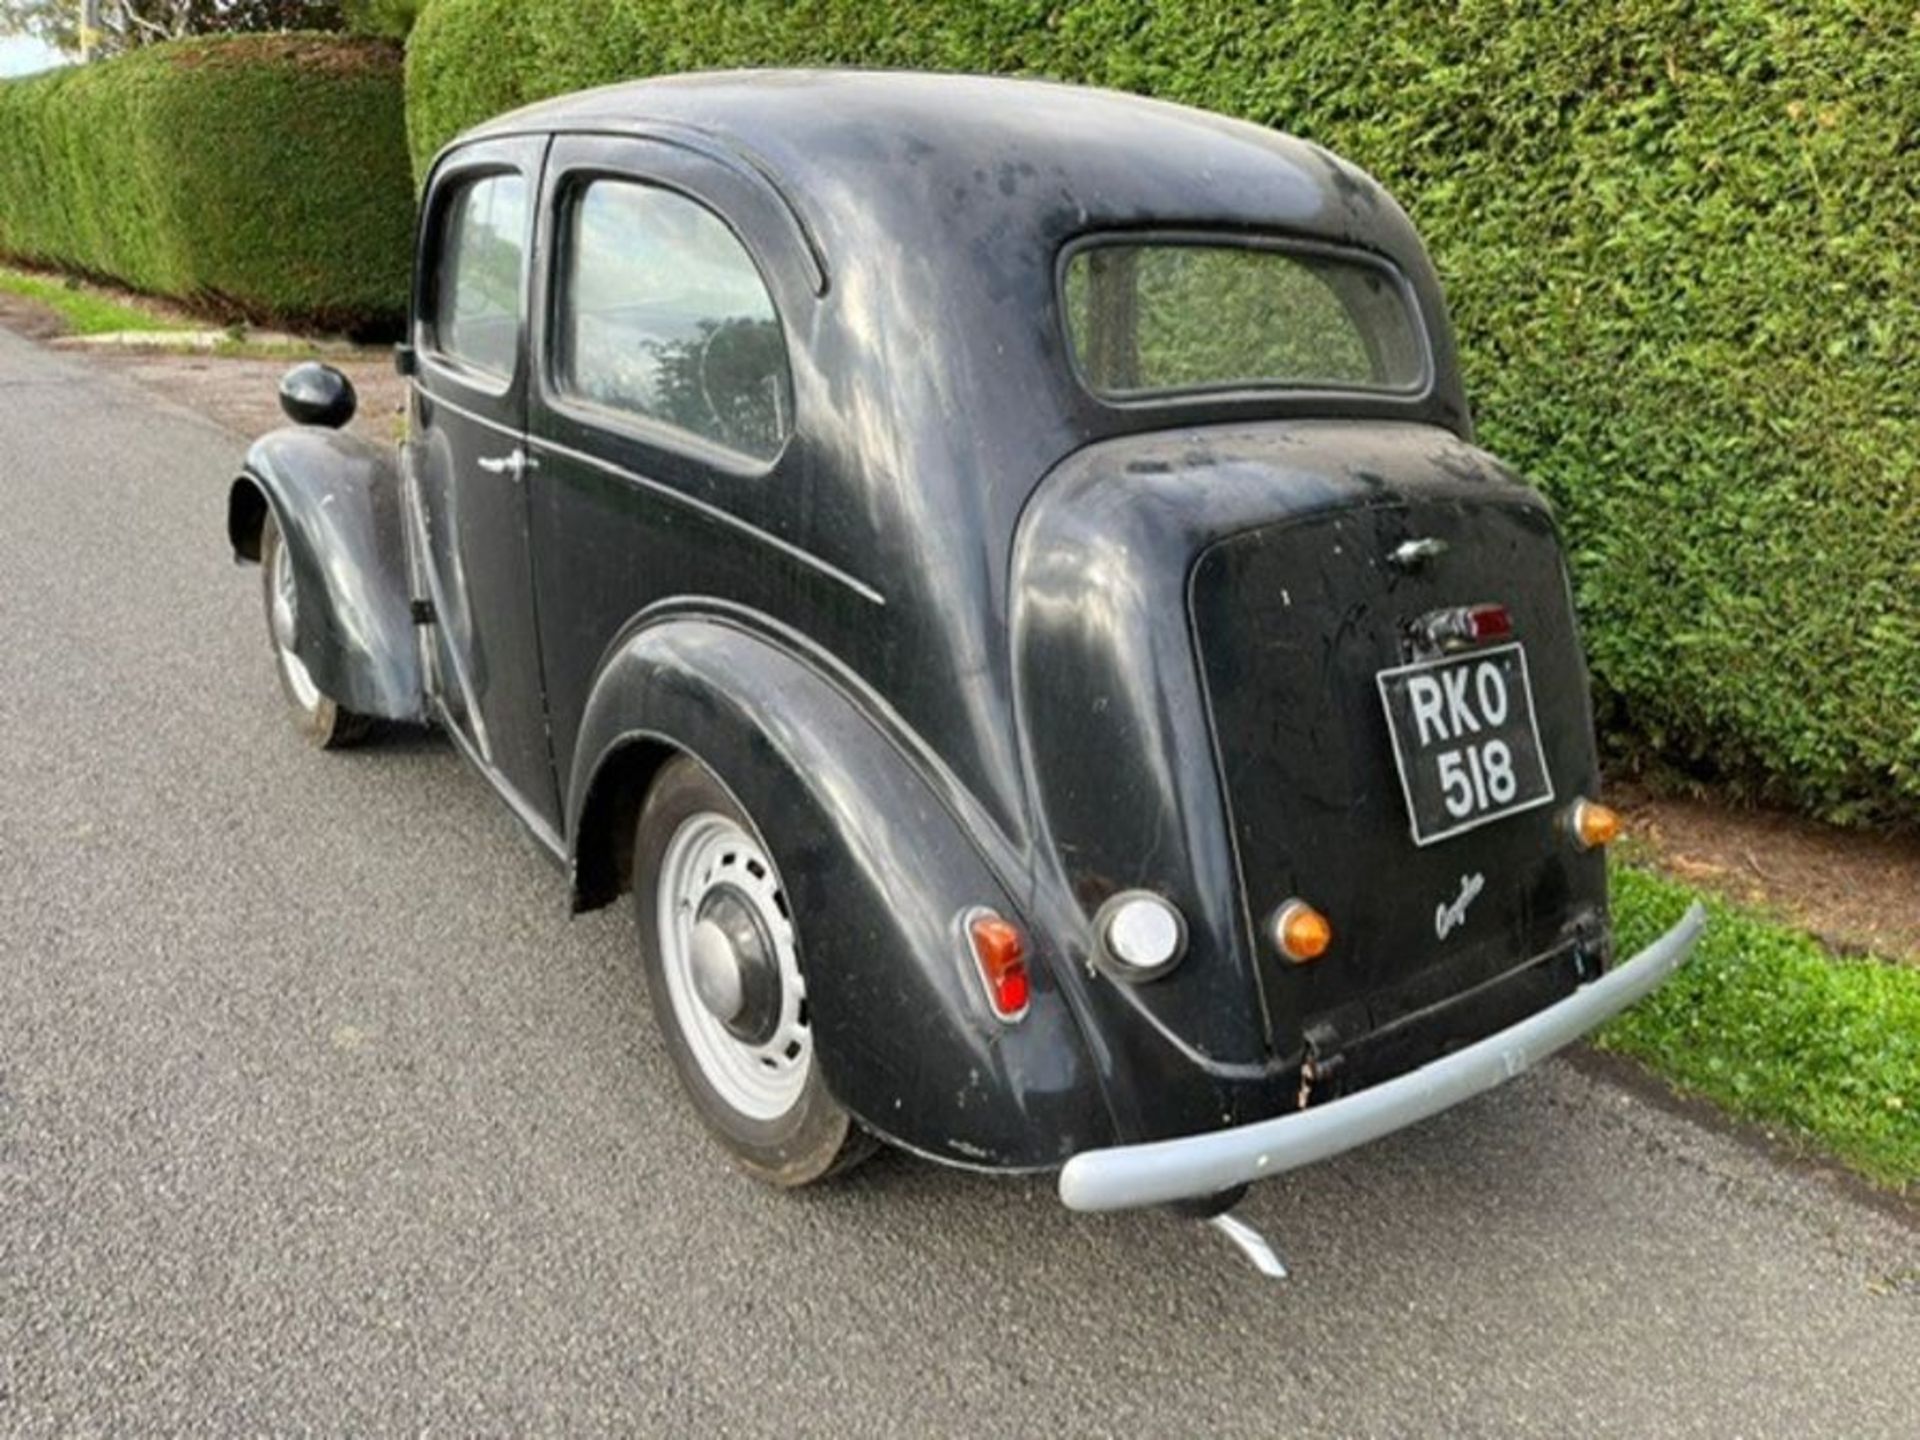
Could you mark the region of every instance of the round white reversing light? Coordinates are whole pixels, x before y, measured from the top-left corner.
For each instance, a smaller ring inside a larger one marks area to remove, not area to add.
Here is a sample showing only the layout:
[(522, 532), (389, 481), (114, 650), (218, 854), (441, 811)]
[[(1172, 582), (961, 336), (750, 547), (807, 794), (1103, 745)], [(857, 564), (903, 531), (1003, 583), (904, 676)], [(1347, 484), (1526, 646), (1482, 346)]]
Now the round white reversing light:
[(1101, 934), (1104, 947), (1109, 957), (1130, 970), (1145, 972), (1162, 970), (1177, 961), (1185, 945), (1185, 925), (1178, 911), (1161, 897), (1147, 892), (1129, 892), (1114, 897), (1105, 904)]

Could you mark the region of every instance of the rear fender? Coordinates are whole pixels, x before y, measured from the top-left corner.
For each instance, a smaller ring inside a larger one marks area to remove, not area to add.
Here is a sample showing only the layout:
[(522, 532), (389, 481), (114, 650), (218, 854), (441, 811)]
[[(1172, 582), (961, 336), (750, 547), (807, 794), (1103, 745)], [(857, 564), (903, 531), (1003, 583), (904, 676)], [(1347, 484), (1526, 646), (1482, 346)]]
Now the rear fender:
[(259, 562), (263, 524), (270, 505), (290, 555), (301, 602), (296, 611), (294, 650), (325, 695), (357, 714), (415, 722), (425, 717), (424, 689), (407, 582), (400, 477), (396, 453), (331, 429), (301, 427), (276, 430), (255, 443), (229, 493), (228, 534), (238, 562)]
[(961, 916), (983, 905), (1019, 919), (1019, 907), (931, 783), (851, 692), (782, 643), (725, 618), (682, 614), (645, 625), (619, 646), (603, 668), (585, 712), (569, 788), (568, 831), (578, 903), (588, 907), (613, 898), (608, 856), (619, 856), (646, 777), (661, 757), (678, 750), (699, 758), (749, 812), (776, 860), (799, 927), (817, 1055), (829, 1089), (863, 1124), (901, 1146), (950, 1163), (996, 1169), (1046, 1169), (1113, 1132), (1098, 1081), (1043, 939), (1034, 930), (1033, 997), (1026, 1018), (1009, 1025), (994, 1018), (962, 938)]

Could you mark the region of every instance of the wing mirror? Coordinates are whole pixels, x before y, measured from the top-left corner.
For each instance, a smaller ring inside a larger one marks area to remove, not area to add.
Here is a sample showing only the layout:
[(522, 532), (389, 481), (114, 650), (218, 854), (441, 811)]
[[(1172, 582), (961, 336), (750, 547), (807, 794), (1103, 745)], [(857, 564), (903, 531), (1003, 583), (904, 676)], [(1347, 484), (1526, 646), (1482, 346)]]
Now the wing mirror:
[(339, 369), (317, 362), (307, 362), (287, 372), (279, 384), (279, 399), (283, 411), (297, 424), (342, 428), (351, 420), (357, 408), (357, 395), (351, 382)]

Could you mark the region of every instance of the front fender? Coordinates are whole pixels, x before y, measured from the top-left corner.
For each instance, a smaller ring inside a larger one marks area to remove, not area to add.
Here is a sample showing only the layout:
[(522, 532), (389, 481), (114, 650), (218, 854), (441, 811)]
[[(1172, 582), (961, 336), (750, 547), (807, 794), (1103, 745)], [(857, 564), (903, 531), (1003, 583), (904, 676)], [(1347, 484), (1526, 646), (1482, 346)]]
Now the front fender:
[(354, 713), (415, 722), (425, 718), (424, 688), (407, 581), (400, 477), (395, 453), (332, 429), (301, 427), (276, 430), (255, 443), (229, 493), (228, 533), (238, 561), (259, 561), (261, 524), (270, 505), (289, 551), (300, 598), (293, 649), (325, 694)]
[(654, 622), (634, 633), (605, 664), (586, 708), (569, 785), (568, 833), (577, 874), (584, 818), (606, 802), (602, 777), (633, 774), (623, 755), (664, 746), (693, 754), (715, 774), (752, 816), (780, 869), (798, 924), (817, 1054), (830, 1090), (863, 1124), (903, 1147), (952, 1163), (999, 1169), (1047, 1169), (1113, 1129), (1084, 1040), (1038, 937), (1029, 1014), (1011, 1026), (994, 1018), (962, 940), (960, 916), (981, 904), (1018, 918), (1019, 907), (922, 774), (848, 691), (782, 644), (725, 618), (681, 615)]

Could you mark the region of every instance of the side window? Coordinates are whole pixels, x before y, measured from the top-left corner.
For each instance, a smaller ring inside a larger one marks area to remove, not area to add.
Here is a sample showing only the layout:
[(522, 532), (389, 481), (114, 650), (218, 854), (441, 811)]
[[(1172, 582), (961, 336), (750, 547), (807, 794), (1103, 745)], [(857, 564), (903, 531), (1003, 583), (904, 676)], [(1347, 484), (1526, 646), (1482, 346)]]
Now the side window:
[(485, 176), (459, 187), (449, 202), (441, 237), (433, 320), (435, 349), (466, 367), (504, 380), (513, 376), (522, 315), (523, 255), (527, 230), (527, 186), (520, 174), (506, 173)]
[(573, 194), (566, 219), (565, 266), (558, 314), (556, 380), (562, 393), (600, 407), (676, 428), (756, 460), (769, 460), (778, 453), (792, 426), (791, 384), (784, 343), (773, 301), (751, 257), (723, 222), (705, 207), (675, 192), (634, 182), (597, 179)]

